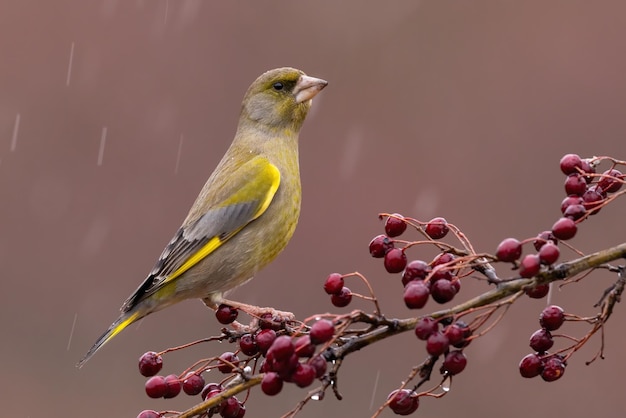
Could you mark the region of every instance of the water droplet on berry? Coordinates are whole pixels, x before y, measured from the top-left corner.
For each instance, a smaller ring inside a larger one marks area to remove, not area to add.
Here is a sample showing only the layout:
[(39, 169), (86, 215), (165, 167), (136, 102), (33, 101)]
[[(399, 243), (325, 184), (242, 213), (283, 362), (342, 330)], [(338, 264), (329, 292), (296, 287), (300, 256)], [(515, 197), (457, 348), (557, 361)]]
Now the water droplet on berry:
[(444, 392), (449, 392), (451, 389), (451, 376), (447, 376), (444, 380), (441, 385), (441, 387)]

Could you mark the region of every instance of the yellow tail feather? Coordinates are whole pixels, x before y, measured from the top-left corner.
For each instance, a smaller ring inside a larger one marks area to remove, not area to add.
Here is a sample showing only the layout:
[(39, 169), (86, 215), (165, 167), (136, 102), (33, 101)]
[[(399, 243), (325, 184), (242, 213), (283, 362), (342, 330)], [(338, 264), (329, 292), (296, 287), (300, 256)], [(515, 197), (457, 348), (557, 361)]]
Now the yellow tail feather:
[(144, 316), (140, 312), (136, 311), (134, 312), (129, 312), (125, 313), (112, 324), (109, 328), (96, 342), (83, 358), (75, 365), (80, 368), (105, 344), (132, 323)]

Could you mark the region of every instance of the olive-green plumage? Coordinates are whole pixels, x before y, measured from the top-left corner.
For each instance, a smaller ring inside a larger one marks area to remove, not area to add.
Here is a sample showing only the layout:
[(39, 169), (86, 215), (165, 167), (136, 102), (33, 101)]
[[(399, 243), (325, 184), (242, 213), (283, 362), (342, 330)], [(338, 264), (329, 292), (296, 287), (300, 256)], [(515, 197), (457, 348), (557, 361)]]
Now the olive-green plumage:
[(264, 73), (252, 83), (244, 97), (236, 134), (230, 147), (200, 192), (182, 225), (161, 255), (151, 273), (122, 306), (122, 314), (97, 341), (77, 366), (82, 366), (99, 348), (132, 323), (145, 316), (186, 299), (199, 298), (218, 304), (224, 293), (244, 283), (271, 261), (284, 249), (294, 232), (300, 212), (301, 191), (298, 156), (298, 135), (314, 96), (327, 85), (326, 81), (308, 76), (294, 68), (279, 68)]

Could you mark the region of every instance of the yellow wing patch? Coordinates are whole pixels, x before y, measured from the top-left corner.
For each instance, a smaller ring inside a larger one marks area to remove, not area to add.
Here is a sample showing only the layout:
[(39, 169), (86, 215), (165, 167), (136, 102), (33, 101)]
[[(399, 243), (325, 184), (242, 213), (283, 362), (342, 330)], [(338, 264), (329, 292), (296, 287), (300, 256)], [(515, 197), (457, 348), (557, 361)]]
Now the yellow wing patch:
[(238, 228), (229, 232), (221, 237), (216, 236), (211, 238), (207, 243), (194, 253), (177, 269), (173, 272), (161, 283), (160, 287), (175, 279), (187, 271), (207, 256), (212, 253), (225, 242), (244, 228), (250, 222), (256, 219), (266, 211), (270, 204), (280, 184), (280, 173), (279, 169), (264, 158), (258, 162), (264, 164), (261, 169), (251, 181), (249, 181), (229, 198), (223, 202), (220, 206), (227, 206), (233, 204), (244, 202), (252, 197), (258, 200), (258, 209), (254, 212), (253, 216), (248, 219)]
[(280, 182), (280, 172), (277, 167), (272, 164), (268, 164), (266, 171), (266, 175), (270, 178), (270, 187), (266, 195), (266, 197), (259, 208), (253, 219), (255, 219), (262, 215), (269, 206), (275, 194), (278, 189)]
[[(277, 167), (272, 164), (266, 159), (262, 158), (256, 164), (264, 164), (257, 173), (254, 173), (256, 177), (247, 182), (219, 206), (226, 206), (252, 200), (250, 196), (259, 201), (259, 207), (257, 211), (250, 221), (259, 217), (267, 208), (271, 202), (280, 184), (280, 172)], [(264, 193), (266, 196), (259, 196), (260, 193)]]
[(222, 245), (223, 241), (218, 237), (214, 237), (207, 243), (196, 252), (184, 263), (168, 277), (163, 283), (164, 284), (178, 277), (196, 264), (205, 257), (211, 253), (220, 246)]

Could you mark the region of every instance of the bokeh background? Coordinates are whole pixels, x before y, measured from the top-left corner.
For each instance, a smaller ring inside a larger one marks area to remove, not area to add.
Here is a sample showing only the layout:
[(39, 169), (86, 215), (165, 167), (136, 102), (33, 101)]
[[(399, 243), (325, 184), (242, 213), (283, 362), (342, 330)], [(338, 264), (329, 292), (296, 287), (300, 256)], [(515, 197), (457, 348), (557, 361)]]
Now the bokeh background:
[[(295, 312), (300, 317), (336, 310), (320, 288), (327, 273), (359, 270), (369, 277), (388, 316), (406, 317), (411, 314), (402, 306), (400, 278), (384, 273), (381, 261), (370, 259), (366, 244), (383, 229), (376, 214), (393, 211), (425, 220), (441, 215), (462, 228), (479, 251), (492, 251), (504, 236), (531, 237), (556, 221), (563, 192), (558, 162), (563, 154), (626, 156), (626, 3), (619, 1), (420, 1), (212, 2), (196, 0), (60, 1), (11, 0), (0, 2), (0, 264), (2, 271), (0, 386), (3, 417), (135, 417), (141, 409), (184, 409), (197, 400), (182, 396), (169, 401), (147, 399), (135, 363), (142, 352), (162, 349), (218, 333), (219, 325), (199, 301), (191, 301), (151, 316), (117, 337), (80, 370), (73, 366), (117, 315), (119, 306), (144, 278), (232, 139), (243, 92), (263, 70), (292, 65), (331, 82), (318, 98), (301, 134), (301, 167), (304, 196), (300, 225), (288, 249), (267, 269), (233, 295), (234, 299)], [(606, 359), (585, 367), (601, 344), (597, 338), (572, 358), (563, 379), (553, 384), (520, 378), (517, 369), (545, 301), (522, 299), (496, 328), (467, 349), (469, 364), (443, 400), (423, 399), (418, 416), (511, 417), (585, 416), (623, 417), (623, 389), (625, 337), (621, 305), (606, 330)], [(425, 356), (423, 344), (406, 334), (378, 344), (348, 358), (341, 371), (340, 388), (345, 400), (327, 399), (308, 405), (300, 417), (367, 417)], [(623, 202), (618, 202), (585, 223), (573, 243), (584, 252), (625, 242)], [(585, 316), (614, 277), (600, 273), (579, 284), (554, 292), (552, 302)], [(306, 392), (290, 387), (272, 399), (255, 390), (249, 399), (247, 417), (276, 417), (292, 408)], [(196, 358), (217, 355), (230, 347), (213, 343), (167, 357), (164, 372), (176, 373)], [(460, 296), (468, 297), (486, 288), (469, 278)], [(565, 333), (582, 336), (587, 327), (568, 323)]]

